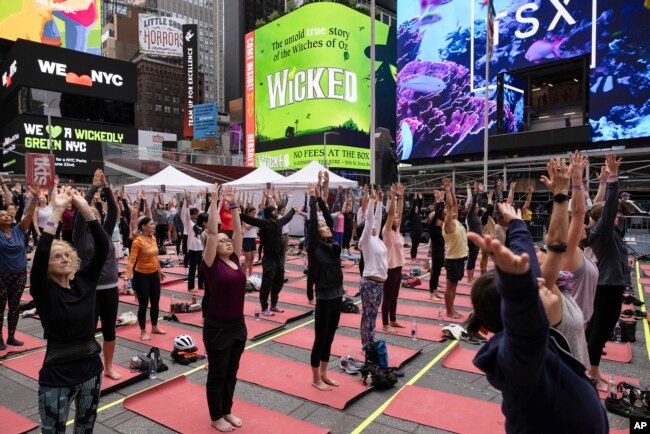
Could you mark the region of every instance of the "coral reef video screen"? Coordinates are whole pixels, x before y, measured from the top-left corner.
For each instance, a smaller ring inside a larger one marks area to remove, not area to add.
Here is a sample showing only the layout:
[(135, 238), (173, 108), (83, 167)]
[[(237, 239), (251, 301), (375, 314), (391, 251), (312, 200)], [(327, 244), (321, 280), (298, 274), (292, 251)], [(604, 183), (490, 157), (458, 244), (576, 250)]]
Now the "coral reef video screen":
[[(330, 167), (370, 170), (369, 146), (370, 108), (370, 17), (344, 5), (332, 3), (312, 3), (300, 7), (294, 11), (254, 31), (255, 166), (264, 165), (278, 170), (302, 168), (313, 160), (323, 160), (324, 134), (327, 133), (327, 163)], [(378, 126), (395, 130), (395, 80), (396, 32), (384, 23), (376, 22), (376, 63)]]
[[(648, 50), (642, 32), (650, 21), (649, 1), (639, 0), (616, 3), (612, 0), (536, 0), (494, 0), (494, 44), (490, 61), (489, 100), (489, 134), (496, 133), (497, 113), (503, 111), (505, 117), (515, 119), (519, 114), (511, 112), (518, 107), (507, 104), (497, 110), (496, 77), (501, 73), (530, 68), (545, 63), (586, 55), (590, 56), (591, 78), (591, 123), (595, 141), (649, 135)], [(398, 126), (398, 151), (402, 161), (482, 152), (485, 126), (485, 80), (488, 0), (421, 0), (398, 2), (397, 118)], [(515, 133), (524, 124), (504, 122), (504, 128), (498, 133)], [(634, 127), (623, 133), (624, 125)]]

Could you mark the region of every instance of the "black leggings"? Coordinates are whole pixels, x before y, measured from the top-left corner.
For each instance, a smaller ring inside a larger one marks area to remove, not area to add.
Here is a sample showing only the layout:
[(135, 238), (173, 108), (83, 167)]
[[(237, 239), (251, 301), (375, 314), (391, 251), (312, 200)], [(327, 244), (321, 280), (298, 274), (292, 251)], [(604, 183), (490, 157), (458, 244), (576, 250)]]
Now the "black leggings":
[(188, 236), (186, 235), (182, 235), (182, 252), (184, 256), (183, 261), (183, 265), (186, 269), (188, 266), (188, 260), (189, 262), (188, 253)]
[(352, 228), (350, 227), (351, 228), (346, 228), (344, 229), (343, 242), (342, 248), (345, 249), (350, 249), (350, 244), (352, 237)]
[(476, 259), (478, 258), (479, 248), (479, 247), (475, 245), (472, 241), (468, 241), (468, 259), (466, 267), (467, 270), (473, 270), (475, 269)]
[(396, 308), (401, 282), (402, 266), (388, 269), (387, 278), (384, 284), (383, 299), (381, 308), (382, 318), (382, 322), (384, 326), (389, 325), (389, 320), (395, 322), (396, 320)]
[(247, 330), (243, 317), (240, 321), (232, 322), (222, 322), (206, 318), (203, 330), (203, 339), (209, 361), (206, 388), (207, 401), (211, 420), (216, 421), (226, 415), (231, 414), (234, 393), (237, 380), (237, 374), (241, 356), (244, 350), (247, 337)]
[(158, 245), (159, 246), (163, 246), (166, 238), (167, 236), (167, 225), (166, 223), (164, 224), (157, 224), (155, 228), (155, 234)]
[(204, 281), (203, 274), (201, 270), (202, 255), (203, 251), (194, 251), (190, 250), (188, 253), (189, 259), (188, 284), (188, 290), (190, 291), (195, 288), (195, 279), (198, 270), (198, 285), (199, 289), (203, 289), (204, 285)]
[(332, 343), (339, 323), (342, 305), (342, 297), (337, 297), (329, 300), (317, 299), (315, 310), (315, 336), (311, 354), (311, 366), (315, 368), (319, 367), (321, 362), (328, 362), (330, 357)]
[(440, 253), (432, 253), (431, 262), (430, 272), (429, 289), (431, 294), (438, 288), (440, 275), (441, 275), (441, 270), (444, 264), (444, 252)]
[(609, 338), (614, 327), (619, 318), (620, 314), (624, 290), (624, 286), (608, 285), (597, 285), (594, 301), (594, 311), (586, 331), (590, 364), (593, 366), (599, 366), (604, 346)]
[(17, 273), (0, 273), (0, 339), (2, 339), (2, 330), (5, 306), (8, 304), (8, 335), (10, 338), (14, 337), (20, 314), (19, 310), (20, 300), (25, 288), (27, 280), (27, 268)]
[(96, 291), (95, 320), (101, 319), (102, 323), (102, 333), (104, 341), (109, 342), (115, 341), (116, 337), (116, 322), (119, 302), (118, 287), (117, 286), (107, 289), (101, 289)]
[(421, 232), (414, 232), (410, 234), (411, 240), (411, 244), (410, 255), (411, 259), (415, 259), (417, 256), (417, 252), (421, 239)]
[(260, 292), (260, 302), (262, 310), (267, 310), (269, 295), (271, 300), (271, 307), (276, 307), (279, 299), (279, 294), (284, 286), (284, 261), (280, 258), (277, 259), (269, 258), (267, 254), (263, 259), (262, 264), (263, 271)]
[(134, 270), (132, 284), (138, 299), (139, 304), (137, 316), (141, 331), (146, 329), (146, 312), (150, 300), (151, 302), (150, 315), (152, 326), (157, 326), (159, 311), (159, 304), (161, 292), (160, 277), (159, 273), (143, 274)]

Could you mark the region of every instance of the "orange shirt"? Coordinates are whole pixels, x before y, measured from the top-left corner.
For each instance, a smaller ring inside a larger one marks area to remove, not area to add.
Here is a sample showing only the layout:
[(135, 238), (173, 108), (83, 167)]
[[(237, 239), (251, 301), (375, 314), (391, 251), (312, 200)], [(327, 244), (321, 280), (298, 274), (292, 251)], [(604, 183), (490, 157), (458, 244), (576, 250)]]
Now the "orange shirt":
[(133, 240), (126, 272), (126, 276), (132, 276), (134, 266), (136, 271), (143, 274), (151, 274), (160, 270), (160, 265), (158, 255), (158, 246), (155, 236), (147, 237), (140, 235)]

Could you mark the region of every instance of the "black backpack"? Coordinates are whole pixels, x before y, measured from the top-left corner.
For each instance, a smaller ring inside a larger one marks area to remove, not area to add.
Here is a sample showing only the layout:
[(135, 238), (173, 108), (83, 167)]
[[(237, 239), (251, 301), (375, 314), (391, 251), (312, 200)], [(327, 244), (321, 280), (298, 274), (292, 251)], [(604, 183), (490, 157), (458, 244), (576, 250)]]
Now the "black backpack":
[(354, 302), (351, 298), (345, 297), (343, 300), (342, 308), (342, 312), (345, 313), (350, 313), (357, 314), (361, 313), (359, 308)]
[(367, 384), (368, 378), (370, 376), (370, 386), (380, 389), (388, 389), (393, 387), (397, 382), (397, 378), (395, 374), (388, 369), (384, 369), (373, 363), (366, 363), (360, 370), (364, 384)]

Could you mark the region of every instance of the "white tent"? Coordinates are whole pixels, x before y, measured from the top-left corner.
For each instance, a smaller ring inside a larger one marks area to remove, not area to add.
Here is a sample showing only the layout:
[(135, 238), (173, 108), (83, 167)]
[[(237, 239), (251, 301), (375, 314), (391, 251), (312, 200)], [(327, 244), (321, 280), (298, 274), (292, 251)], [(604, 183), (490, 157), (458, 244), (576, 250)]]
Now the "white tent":
[(261, 190), (266, 189), (267, 183), (281, 182), (286, 178), (268, 167), (262, 166), (250, 173), (236, 180), (223, 184), (226, 186), (231, 186), (238, 191)]
[(308, 183), (316, 183), (318, 180), (318, 175), (319, 171), (327, 171), (329, 174), (329, 185), (331, 189), (335, 189), (339, 186), (346, 188), (350, 187), (354, 188), (358, 187), (358, 183), (342, 177), (328, 170), (318, 162), (315, 160), (311, 160), (313, 161), (302, 169), (278, 182), (273, 182), (274, 187), (283, 191), (286, 190), (306, 190)]
[(148, 178), (133, 184), (125, 185), (125, 191), (130, 194), (134, 194), (142, 190), (146, 193), (160, 192), (164, 184), (166, 193), (176, 194), (177, 193), (182, 193), (186, 190), (193, 193), (196, 193), (210, 188), (211, 184), (196, 179), (178, 170), (170, 165), (158, 173)]

